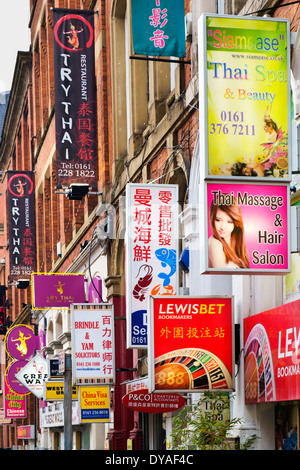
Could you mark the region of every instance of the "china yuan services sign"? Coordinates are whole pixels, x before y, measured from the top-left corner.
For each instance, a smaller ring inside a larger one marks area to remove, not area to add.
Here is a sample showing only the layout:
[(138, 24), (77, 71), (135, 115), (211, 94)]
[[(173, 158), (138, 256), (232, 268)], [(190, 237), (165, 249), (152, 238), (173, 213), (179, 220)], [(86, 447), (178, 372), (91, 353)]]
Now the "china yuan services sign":
[(200, 90), (200, 107), (202, 115), (203, 154), (206, 158), (205, 176), (216, 177), (286, 178), (290, 171), (288, 159), (290, 116), (290, 87), (289, 80), (290, 72), (289, 57), (290, 53), (289, 40), (290, 34), (288, 20), (282, 19), (259, 18), (213, 15), (203, 15), (200, 20), (199, 43), (199, 74), (202, 78)]

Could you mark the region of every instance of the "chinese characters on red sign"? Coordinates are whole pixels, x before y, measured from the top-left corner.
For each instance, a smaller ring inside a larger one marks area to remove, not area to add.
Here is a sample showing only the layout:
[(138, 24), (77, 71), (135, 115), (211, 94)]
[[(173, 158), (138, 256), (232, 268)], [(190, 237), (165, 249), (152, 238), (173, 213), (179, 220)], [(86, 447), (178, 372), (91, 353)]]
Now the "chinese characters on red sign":
[(150, 298), (150, 322), (151, 326), (149, 336), (149, 391), (157, 391), (178, 390), (182, 391), (231, 390), (233, 386), (232, 374), (233, 370), (233, 343), (232, 300), (229, 296), (224, 298), (202, 297), (156, 296)]

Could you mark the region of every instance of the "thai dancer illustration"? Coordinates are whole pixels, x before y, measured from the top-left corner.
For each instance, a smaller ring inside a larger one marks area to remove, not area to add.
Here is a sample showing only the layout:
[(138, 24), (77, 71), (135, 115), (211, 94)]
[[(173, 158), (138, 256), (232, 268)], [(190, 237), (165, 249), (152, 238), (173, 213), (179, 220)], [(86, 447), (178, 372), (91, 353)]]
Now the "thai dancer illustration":
[(17, 344), (16, 349), (20, 352), (22, 356), (26, 355), (28, 350), (27, 346), (26, 341), (27, 340), (31, 338), (31, 336), (25, 337), (23, 332), (20, 332), (19, 334), (19, 338), (17, 338), (10, 341), (15, 342), (19, 341), (21, 343)]
[(74, 25), (71, 22), (71, 27), (70, 25), (71, 30), (67, 32), (64, 32), (64, 34), (69, 34), (72, 36), (68, 37), (68, 42), (72, 45), (74, 50), (78, 49), (79, 45), (79, 43), (78, 34), (82, 32), (83, 28), (78, 29), (80, 30), (76, 30)]

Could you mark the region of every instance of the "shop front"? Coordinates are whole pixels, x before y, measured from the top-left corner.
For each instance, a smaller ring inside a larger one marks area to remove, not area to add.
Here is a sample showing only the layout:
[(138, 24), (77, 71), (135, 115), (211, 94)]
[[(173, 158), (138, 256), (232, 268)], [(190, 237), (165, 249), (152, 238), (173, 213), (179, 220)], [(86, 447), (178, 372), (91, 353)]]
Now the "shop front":
[(300, 299), (244, 319), (244, 356), (245, 378), (245, 404), (274, 404), (275, 450), (300, 450), (298, 433), (299, 425), (300, 385), (300, 360), (299, 356), (300, 340), (300, 319), (299, 314)]

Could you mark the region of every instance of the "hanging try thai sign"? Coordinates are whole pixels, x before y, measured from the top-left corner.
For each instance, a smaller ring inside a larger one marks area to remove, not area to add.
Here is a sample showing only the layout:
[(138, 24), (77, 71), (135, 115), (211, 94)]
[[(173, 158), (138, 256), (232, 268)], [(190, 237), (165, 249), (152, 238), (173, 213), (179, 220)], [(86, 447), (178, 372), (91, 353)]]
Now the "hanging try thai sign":
[(290, 35), (288, 21), (283, 19), (226, 16), (202, 15), (199, 34), (199, 75), (202, 76), (200, 91), (200, 107), (202, 111), (201, 130), (203, 145), (202, 152), (205, 157), (205, 175), (211, 177), (286, 178), (290, 171), (288, 159), (290, 116), (290, 88), (289, 84), (290, 70), (289, 60), (290, 52), (289, 39)]
[(7, 194), (9, 233), (10, 272), (10, 278), (28, 278), (36, 268), (36, 247), (35, 224), (35, 211), (34, 206), (35, 202), (34, 191), (34, 179), (33, 172), (17, 171), (7, 171)]
[(231, 297), (204, 297), (154, 296), (149, 299), (150, 306), (148, 359), (149, 369), (149, 392), (166, 392), (175, 391), (200, 392), (206, 390), (225, 390), (229, 391), (234, 389), (234, 353), (233, 318), (233, 303)]
[(186, 54), (185, 37), (184, 8), (184, 0), (131, 0), (132, 20), (132, 29), (134, 53), (143, 55), (158, 56), (167, 56), (184, 57)]
[(97, 189), (98, 173), (97, 138), (96, 97), (94, 45), (94, 11), (53, 9), (55, 91), (56, 152), (57, 187), (66, 187), (73, 183), (88, 184), (93, 189)]
[(127, 184), (126, 191), (126, 261), (127, 341), (128, 347), (141, 348), (147, 347), (147, 331), (148, 299), (149, 295), (176, 295), (178, 291), (178, 216), (177, 195), (178, 189), (177, 185), (167, 185)]

